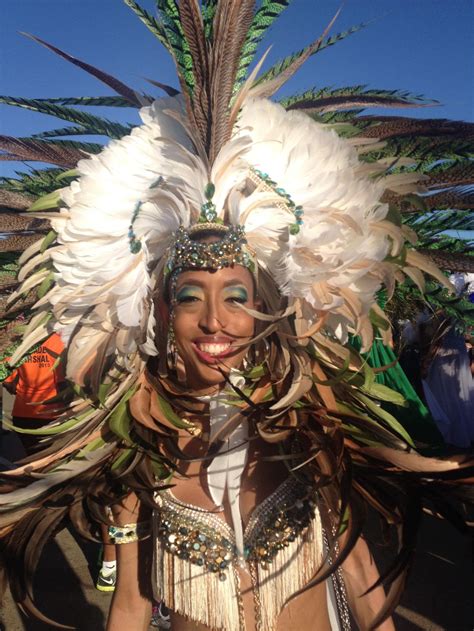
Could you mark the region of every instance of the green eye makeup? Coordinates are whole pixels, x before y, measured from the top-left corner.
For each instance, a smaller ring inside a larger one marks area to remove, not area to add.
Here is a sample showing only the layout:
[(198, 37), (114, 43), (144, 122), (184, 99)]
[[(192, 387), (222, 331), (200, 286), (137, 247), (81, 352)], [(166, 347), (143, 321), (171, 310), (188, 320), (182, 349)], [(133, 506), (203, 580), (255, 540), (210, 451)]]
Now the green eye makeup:
[(241, 286), (232, 287), (228, 288), (224, 291), (226, 300), (227, 299), (233, 300), (244, 303), (248, 301), (248, 293), (245, 287)]
[(177, 291), (176, 298), (176, 302), (183, 302), (194, 299), (201, 299), (203, 294), (202, 289), (196, 286), (183, 286)]
[[(204, 300), (204, 293), (202, 288), (194, 285), (184, 285), (177, 291), (175, 299), (177, 303), (189, 302), (195, 300)], [(227, 300), (244, 303), (248, 301), (248, 290), (243, 286), (231, 286), (224, 289), (222, 295), (224, 300)]]

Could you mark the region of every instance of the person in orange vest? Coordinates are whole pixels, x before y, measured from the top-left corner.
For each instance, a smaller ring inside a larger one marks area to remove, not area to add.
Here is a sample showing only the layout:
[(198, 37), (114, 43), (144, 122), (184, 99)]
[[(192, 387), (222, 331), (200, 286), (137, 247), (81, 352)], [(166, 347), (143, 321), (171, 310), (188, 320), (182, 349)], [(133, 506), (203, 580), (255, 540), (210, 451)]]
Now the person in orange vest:
[[(13, 370), (11, 374), (4, 380), (3, 384), (7, 391), (14, 396), (13, 408), (11, 413), (13, 426), (22, 429), (38, 429), (60, 414), (61, 402), (48, 402), (58, 396), (65, 385), (65, 379), (64, 370), (59, 358), (64, 348), (64, 344), (58, 334), (54, 333), (30, 354), (22, 364)], [(27, 454), (33, 452), (39, 443), (38, 435), (19, 433), (20, 439)]]
[[(16, 368), (3, 383), (7, 391), (15, 397), (11, 414), (11, 420), (14, 428), (28, 429), (38, 429), (59, 415), (61, 411), (62, 403), (57, 400), (58, 395), (65, 389), (66, 383), (63, 365), (59, 358), (64, 349), (64, 344), (60, 336), (55, 333), (34, 350), (21, 365)], [(111, 591), (115, 590), (116, 574), (116, 563), (115, 546), (110, 542), (107, 525), (102, 525), (102, 539), (103, 543), (102, 566), (99, 572), (96, 584), (96, 588), (101, 591)], [(40, 435), (18, 433), (26, 455), (35, 451), (35, 447), (39, 445)]]

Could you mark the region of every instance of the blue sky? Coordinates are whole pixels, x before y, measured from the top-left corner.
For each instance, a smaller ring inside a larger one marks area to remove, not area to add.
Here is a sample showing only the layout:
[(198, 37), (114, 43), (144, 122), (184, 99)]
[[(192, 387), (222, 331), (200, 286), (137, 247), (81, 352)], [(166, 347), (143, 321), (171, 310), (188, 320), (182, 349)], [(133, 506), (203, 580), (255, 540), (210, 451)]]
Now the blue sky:
[[(364, 84), (380, 88), (400, 88), (442, 101), (443, 106), (416, 110), (413, 115), (473, 120), (473, 63), (474, 3), (469, 0), (347, 0), (331, 33), (336, 33), (358, 23), (373, 20), (367, 28), (310, 59), (281, 94), (292, 93), (313, 86)], [(173, 65), (161, 45), (121, 0), (8, 0), (3, 3), (0, 30), (0, 94), (27, 97), (98, 95), (111, 94), (110, 90), (92, 77), (21, 35), (18, 31), (27, 31), (116, 76), (133, 88), (155, 93), (144, 77), (176, 85)], [(293, 0), (290, 7), (272, 28), (266, 43), (272, 45), (268, 64), (302, 47), (322, 32), (340, 6), (340, 0)], [(23, 135), (57, 127), (57, 120), (16, 108), (2, 106), (0, 113), (0, 134)], [(134, 110), (126, 109), (109, 117), (136, 122)], [(0, 162), (0, 174), (12, 174), (12, 165)], [(155, 9), (153, 0), (138, 0), (150, 13)]]

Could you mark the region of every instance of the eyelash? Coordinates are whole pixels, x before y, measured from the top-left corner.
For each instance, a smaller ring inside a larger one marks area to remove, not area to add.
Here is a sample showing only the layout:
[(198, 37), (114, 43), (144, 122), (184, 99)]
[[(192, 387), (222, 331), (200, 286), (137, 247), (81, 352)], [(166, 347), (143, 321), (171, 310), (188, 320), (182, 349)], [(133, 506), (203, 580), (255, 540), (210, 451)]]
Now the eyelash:
[(185, 296), (181, 297), (177, 297), (177, 299), (176, 300), (178, 304), (189, 303), (191, 303), (199, 300), (199, 298), (194, 296)]
[(226, 300), (235, 303), (244, 304), (248, 301), (247, 297), (241, 296), (237, 296), (233, 297), (230, 297)]

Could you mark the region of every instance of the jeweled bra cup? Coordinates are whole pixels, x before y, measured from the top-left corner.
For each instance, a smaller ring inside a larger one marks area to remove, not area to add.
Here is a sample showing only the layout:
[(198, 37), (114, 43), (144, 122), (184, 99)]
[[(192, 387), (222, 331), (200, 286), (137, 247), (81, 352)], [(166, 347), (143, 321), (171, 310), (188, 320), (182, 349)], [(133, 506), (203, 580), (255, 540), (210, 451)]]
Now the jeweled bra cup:
[[(204, 566), (212, 572), (219, 572), (221, 581), (227, 577), (224, 572), (231, 562), (239, 562), (232, 529), (215, 514), (181, 502), (174, 497), (170, 491), (165, 491), (159, 494), (160, 514), (160, 525), (157, 534), (167, 551), (200, 566)], [(291, 477), (255, 509), (244, 532), (245, 550), (245, 560), (258, 562), (264, 567), (273, 560), (278, 551), (287, 546), (308, 526), (315, 513), (316, 501), (314, 490)]]
[(300, 479), (290, 477), (255, 509), (244, 531), (245, 559), (238, 558), (233, 531), (217, 514), (177, 500), (168, 489), (157, 494), (156, 499), (159, 508), (154, 518), (154, 526), (157, 539), (155, 561), (157, 597), (161, 598), (175, 611), (195, 621), (205, 624), (211, 628), (232, 631), (245, 629), (237, 566), (243, 563), (249, 572), (252, 582), (257, 630), (262, 631), (273, 631), (281, 609), (288, 598), (308, 583), (322, 562), (323, 551), (322, 530), (315, 490)]

